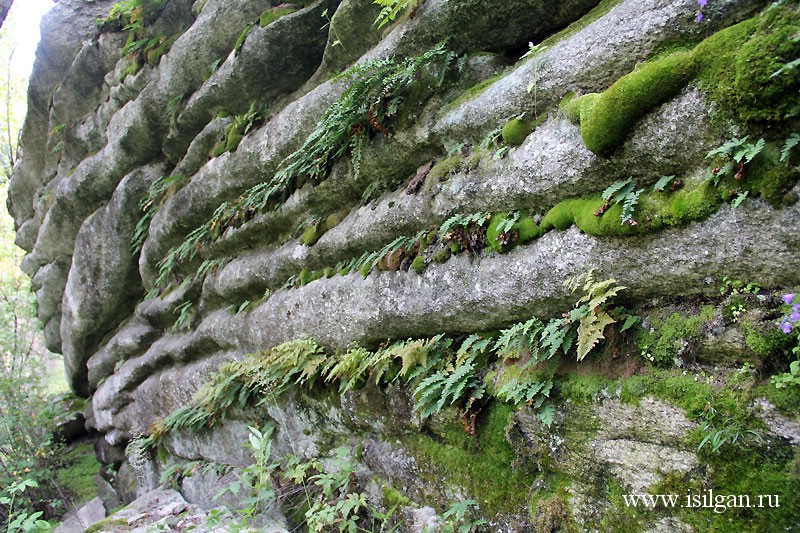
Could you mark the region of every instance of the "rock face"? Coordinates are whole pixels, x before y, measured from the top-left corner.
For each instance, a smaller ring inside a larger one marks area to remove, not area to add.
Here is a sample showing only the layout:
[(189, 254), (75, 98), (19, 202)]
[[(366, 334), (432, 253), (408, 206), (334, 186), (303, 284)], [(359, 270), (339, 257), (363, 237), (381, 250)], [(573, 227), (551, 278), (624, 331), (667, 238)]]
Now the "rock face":
[[(710, 384), (701, 365), (747, 362), (765, 375), (788, 369), (790, 347), (776, 331), (784, 310), (773, 294), (800, 285), (798, 150), (787, 140), (798, 127), (800, 70), (780, 67), (797, 58), (797, 6), (789, 2), (657, 0), (400, 1), (391, 19), (369, 0), (321, 0), (284, 4), (267, 0), (177, 0), (138, 3), (116, 19), (107, 19), (112, 1), (62, 0), (45, 19), (22, 138), (23, 154), (10, 185), (8, 207), (16, 222), (18, 244), (28, 252), (21, 267), (33, 278), (48, 347), (64, 354), (71, 388), (92, 401), (87, 423), (101, 434), (103, 456), (119, 458), (125, 445), (149, 434), (162, 452), (145, 455), (150, 489), (168, 471), (188, 501), (211, 508), (214, 494), (250, 468), (252, 427), (274, 426), (272, 455), (323, 461), (308, 467), (317, 481), (346, 470), (338, 495), (365, 498), (349, 517), (339, 506), (327, 528), (381, 513), (404, 530), (465, 525), (470, 517), (449, 503), (476, 499), (473, 515), (493, 530), (624, 529), (676, 530), (703, 521), (686, 510), (625, 514), (621, 494), (674, 490), (675, 484), (740, 490), (705, 452), (722, 437), (746, 447), (742, 457), (772, 448), (784, 460), (800, 442), (790, 407), (742, 396), (735, 373)], [(306, 376), (313, 387), (270, 396), (277, 380), (270, 372), (218, 412), (202, 402), (252, 375), (245, 373), (218, 389), (201, 388), (231, 361), (248, 369), (256, 354), (309, 338), (332, 360)], [(498, 332), (534, 317), (563, 328), (563, 361), (545, 373), (533, 340), (501, 354)], [(574, 382), (570, 334), (586, 335), (591, 317), (603, 324), (588, 347), (599, 360), (624, 360), (614, 372), (600, 365), (590, 371), (619, 385), (588, 396)], [(361, 386), (376, 368), (334, 366), (359, 350), (376, 354), (399, 339), (441, 339), (451, 344), (435, 356), (407, 349), (394, 369)], [(653, 383), (630, 394), (651, 373), (641, 356), (663, 366), (677, 360), (713, 391), (696, 405)], [(321, 520), (321, 508), (301, 504), (275, 471), (261, 510), (280, 528)], [(563, 282), (587, 271), (625, 287), (615, 305), (594, 299), (587, 311)], [(437, 370), (452, 378), (467, 367), (476, 374), (450, 398), (443, 380), (441, 406), (426, 413), (422, 391)], [(129, 454), (118, 475), (118, 491), (130, 501), (143, 474)], [(592, 153), (583, 140), (621, 115), (634, 117), (623, 131), (609, 131), (604, 149)], [(729, 390), (753, 417), (764, 404), (765, 425), (714, 405)], [(162, 422), (167, 414), (204, 404), (204, 424)], [(474, 332), (493, 346), (470, 359), (456, 345)], [(550, 388), (511, 398), (511, 384), (533, 386), (527, 359)], [(636, 335), (619, 328), (630, 310), (642, 316)], [(182, 509), (190, 509), (179, 494), (156, 494)], [(768, 519), (739, 513), (735, 519), (761, 524)], [(747, 92), (746, 78), (760, 79), (759, 91)], [(753, 281), (761, 288), (744, 290), (732, 280)], [(483, 481), (506, 486), (479, 494)], [(337, 448), (355, 458), (347, 470)], [(126, 530), (141, 526), (128, 512)], [(244, 501), (227, 495), (231, 509)], [(771, 116), (776, 101), (786, 113)]]

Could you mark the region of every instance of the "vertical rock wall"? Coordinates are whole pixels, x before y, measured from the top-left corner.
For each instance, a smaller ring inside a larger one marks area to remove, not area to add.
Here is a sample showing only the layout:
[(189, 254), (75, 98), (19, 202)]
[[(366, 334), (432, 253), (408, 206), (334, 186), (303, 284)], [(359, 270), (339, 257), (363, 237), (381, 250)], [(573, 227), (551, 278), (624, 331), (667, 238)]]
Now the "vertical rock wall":
[[(22, 267), (33, 279), (48, 348), (64, 354), (69, 382), (78, 394), (92, 398), (91, 424), (101, 435), (104, 458), (136, 437), (151, 434), (157, 421), (187, 403), (220, 365), (307, 336), (332, 355), (357, 345), (373, 351), (392, 340), (501, 330), (531, 317), (557, 318), (577, 300), (562, 282), (592, 269), (626, 287), (623, 304), (642, 311), (717, 296), (724, 279), (751, 280), (772, 291), (800, 284), (796, 152), (779, 153), (798, 124), (798, 70), (763, 77), (796, 57), (797, 4), (747, 0), (714, 0), (702, 8), (690, 0), (414, 1), (384, 28), (373, 24), (381, 9), (367, 0), (324, 0), (279, 5), (269, 0), (175, 0), (147, 5), (142, 30), (95, 24), (115, 5), (110, 1), (62, 0), (44, 20), (22, 140), (23, 154), (11, 182), (8, 205), (17, 225), (17, 244), (28, 252)], [(445, 417), (426, 422), (414, 407), (413, 387), (393, 384), (346, 393), (293, 393), (200, 436), (168, 436), (162, 445), (174, 459), (245, 466), (238, 444), (247, 438), (247, 420), (273, 420), (276, 450), (311, 457), (344, 442), (360, 446), (365, 474), (358, 479), (371, 501), (388, 505), (382, 483), (402, 492), (403, 527), (419, 529), (430, 518), (424, 506), (472, 497), (492, 527), (520, 531), (559, 523), (606, 530), (613, 498), (598, 488), (606, 477), (634, 492), (662, 484), (665, 473), (696, 476), (704, 467), (684, 440), (699, 424), (663, 397), (628, 406), (614, 395), (591, 405), (575, 405), (563, 391), (553, 426), (545, 427), (528, 407), (514, 412), (495, 398), (478, 419), (478, 444), (444, 458), (432, 445), (461, 447)], [(481, 500), (475, 472), (453, 477), (449, 461), (473, 462), (501, 448), (509, 454), (511, 492), (540, 479), (558, 499), (515, 497), (508, 506)], [(601, 198), (603, 191), (628, 180), (640, 189), (638, 206), (626, 222), (621, 196)], [(765, 144), (745, 159), (730, 150), (709, 151), (746, 135)], [(386, 81), (382, 93), (357, 92), (398, 64), (414, 75)], [(740, 338), (731, 360), (749, 358), (766, 371), (787, 362), (756, 357)], [(617, 348), (609, 338), (601, 347), (637, 361), (639, 349), (629, 337)], [(658, 513), (637, 524), (661, 530), (684, 526)], [(209, 504), (194, 474), (184, 479), (184, 494)], [(710, 354), (724, 340), (710, 332), (697, 351)], [(492, 358), (481, 376), (487, 381), (504, 363)], [(550, 468), (562, 474), (567, 483), (534, 475)], [(343, 136), (324, 151), (319, 146), (336, 134)], [(753, 91), (747, 76), (762, 77)], [(752, 322), (768, 328), (769, 315)]]

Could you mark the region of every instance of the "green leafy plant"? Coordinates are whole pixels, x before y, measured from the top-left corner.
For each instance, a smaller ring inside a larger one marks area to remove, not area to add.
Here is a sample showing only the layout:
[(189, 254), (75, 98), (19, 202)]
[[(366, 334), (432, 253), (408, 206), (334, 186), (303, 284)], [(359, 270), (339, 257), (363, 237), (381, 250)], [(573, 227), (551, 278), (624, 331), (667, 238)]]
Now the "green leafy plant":
[[(770, 79), (789, 73), (796, 68), (800, 67), (800, 56), (794, 59), (785, 63), (777, 70), (770, 75)], [(789, 39), (795, 43), (800, 43), (800, 34), (795, 34)]]
[(698, 451), (702, 450), (706, 445), (710, 445), (711, 453), (718, 454), (724, 445), (735, 446), (741, 443), (757, 443), (762, 441), (761, 433), (753, 429), (748, 429), (739, 421), (732, 417), (726, 417), (721, 424), (717, 424), (718, 411), (710, 404), (707, 404), (705, 412), (703, 416), (704, 422), (701, 431), (705, 434), (698, 446)]
[(178, 315), (177, 318), (171, 330), (176, 331), (188, 328), (194, 316), (193, 301), (186, 301), (179, 305), (174, 310), (174, 314)]
[(128, 38), (121, 51), (121, 56), (126, 57), (131, 61), (131, 65), (122, 73), (122, 79), (129, 74), (135, 74), (146, 64), (153, 66), (157, 65), (160, 59), (168, 50), (178, 35), (171, 37), (151, 35), (148, 26), (156, 20), (168, 4), (168, 0), (125, 0), (114, 5), (106, 17), (96, 21), (99, 32), (107, 32), (128, 31)]
[(573, 277), (563, 284), (574, 293), (580, 288), (585, 294), (576, 303), (574, 308), (569, 313), (569, 324), (578, 322), (577, 335), (577, 360), (582, 361), (603, 337), (606, 327), (616, 322), (606, 308), (611, 299), (627, 287), (616, 285), (616, 279), (612, 278), (600, 281), (594, 279), (594, 268), (585, 274)]
[(474, 500), (462, 500), (454, 502), (442, 516), (443, 522), (440, 527), (439, 533), (470, 533), (477, 530), (479, 526), (487, 524), (486, 520), (473, 518), (474, 512), (478, 508), (478, 503)]
[(43, 512), (39, 511), (31, 513), (15, 510), (15, 504), (17, 498), (29, 488), (39, 488), (38, 484), (34, 479), (26, 478), (18, 481), (4, 488), (3, 492), (4, 496), (0, 496), (0, 504), (8, 507), (8, 515), (6, 521), (6, 532), (10, 533), (18, 531), (25, 532), (35, 532), (50, 531), (53, 527), (46, 521), (41, 519)]
[(252, 426), (248, 426), (248, 436), (249, 448), (255, 461), (243, 469), (236, 479), (216, 494), (213, 499), (217, 500), (227, 492), (237, 496), (244, 490), (247, 495), (241, 501), (243, 508), (238, 510), (242, 517), (245, 525), (263, 511), (263, 505), (276, 497), (276, 493), (273, 487), (272, 478), (280, 463), (272, 461), (271, 440), (275, 425), (269, 424), (261, 430)]
[[(304, 462), (295, 456), (287, 457), (287, 464), (283, 475), (284, 479), (302, 487), (304, 498), (303, 503), (305, 507), (304, 520), (309, 531), (370, 531), (364, 527), (370, 516), (376, 518), (376, 512), (369, 506), (365, 494), (356, 490), (355, 463), (350, 450), (344, 446), (333, 450), (334, 456), (323, 462), (318, 457)], [(385, 520), (390, 513), (386, 513), (381, 516)]]
[(575, 293), (579, 288), (585, 293), (564, 317), (550, 319), (546, 324), (537, 318), (511, 325), (496, 335), (468, 334), (455, 349), (453, 339), (442, 334), (426, 339), (407, 339), (385, 344), (373, 351), (357, 346), (338, 354), (328, 355), (310, 338), (302, 337), (221, 367), (197, 393), (189, 404), (181, 407), (156, 424), (150, 438), (152, 443), (158, 443), (165, 433), (182, 429), (198, 431), (225, 419), (231, 411), (263, 403), (292, 387), (301, 387), (323, 382), (337, 385), (341, 393), (355, 389), (369, 379), (377, 384), (388, 383), (401, 379), (412, 386), (416, 410), (424, 419), (449, 406), (457, 404), (465, 406), (463, 413), (466, 419), (475, 403), (485, 397), (489, 383), (486, 378), (490, 363), (502, 358), (503, 365), (489, 392), (498, 399), (517, 405), (524, 403), (542, 410), (543, 416), (552, 418), (552, 412), (543, 408), (552, 388), (552, 372), (539, 365), (571, 350), (577, 341), (578, 360), (582, 360), (604, 337), (606, 328), (618, 320), (624, 321), (620, 331), (625, 331), (638, 321), (620, 307), (610, 308), (611, 301), (624, 287), (615, 285), (615, 279), (597, 281), (591, 271), (564, 282)]
[(235, 43), (233, 51), (234, 51), (234, 57), (238, 56), (249, 34), (255, 26), (255, 23), (248, 23), (240, 34)]
[(106, 17), (97, 20), (96, 25), (101, 32), (106, 32), (136, 29), (151, 23), (159, 16), (170, 0), (124, 0), (117, 3), (113, 6)]
[(785, 140), (784, 145), (781, 151), (780, 160), (782, 162), (788, 161), (790, 153), (800, 142), (800, 133), (793, 133)]
[(800, 360), (795, 360), (790, 363), (789, 368), (789, 372), (781, 373), (773, 376), (771, 382), (777, 388), (784, 388), (791, 385), (796, 386), (800, 386)]
[(484, 385), (477, 375), (476, 368), (476, 354), (472, 353), (468, 358), (455, 365), (446, 364), (420, 381), (413, 392), (415, 400), (415, 408), (422, 418), (426, 418), (439, 411), (447, 405), (451, 405), (467, 394), (472, 398), (479, 399), (484, 396), (485, 389)]
[(167, 176), (162, 176), (153, 181), (149, 187), (147, 195), (140, 201), (139, 208), (143, 214), (137, 224), (132, 241), (131, 245), (133, 253), (139, 252), (147, 236), (150, 224), (155, 214), (163, 203), (186, 183), (187, 177), (181, 174), (175, 174)]
[(720, 178), (727, 175), (733, 174), (735, 179), (739, 181), (743, 180), (746, 174), (746, 165), (752, 161), (763, 149), (765, 145), (764, 139), (760, 139), (754, 143), (748, 142), (749, 136), (739, 138), (734, 138), (724, 143), (720, 146), (708, 152), (706, 158), (717, 158), (725, 161), (722, 167), (717, 167), (712, 170), (712, 180), (715, 186), (718, 185)]
[(638, 225), (633, 218), (633, 214), (643, 189), (636, 189), (636, 185), (631, 177), (614, 183), (604, 190), (601, 196), (607, 203), (595, 215), (602, 215), (608, 208), (612, 202), (616, 204), (622, 204), (622, 211), (621, 220), (624, 225), (626, 223), (634, 226)]
[(387, 24), (394, 21), (400, 13), (410, 6), (414, 6), (414, 10), (421, 3), (420, 0), (374, 0), (373, 3), (382, 7), (380, 12), (374, 23), (378, 29), (380, 29)]
[(259, 109), (255, 101), (251, 103), (248, 112), (239, 115), (235, 115), (231, 123), (227, 125), (224, 131), (223, 139), (213, 148), (212, 155), (216, 157), (226, 152), (231, 152), (235, 151), (241, 141), (251, 130), (256, 125), (263, 120), (264, 114), (263, 110)]

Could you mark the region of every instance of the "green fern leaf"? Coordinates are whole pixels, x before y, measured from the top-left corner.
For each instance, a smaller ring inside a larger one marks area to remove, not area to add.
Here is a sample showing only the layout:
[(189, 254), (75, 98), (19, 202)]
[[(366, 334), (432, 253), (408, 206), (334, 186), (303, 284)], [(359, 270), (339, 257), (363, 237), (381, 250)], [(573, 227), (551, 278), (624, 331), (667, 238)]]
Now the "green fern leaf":
[(634, 187), (633, 178), (629, 177), (628, 179), (615, 182), (605, 189), (601, 195), (603, 199), (609, 201), (613, 198), (617, 198), (616, 203), (619, 203), (619, 198), (623, 197), (633, 190)]
[(596, 345), (600, 340), (604, 338), (603, 333), (606, 326), (616, 322), (609, 314), (604, 311), (598, 311), (598, 312), (590, 314), (580, 321), (578, 329), (577, 360), (582, 361), (586, 356)]

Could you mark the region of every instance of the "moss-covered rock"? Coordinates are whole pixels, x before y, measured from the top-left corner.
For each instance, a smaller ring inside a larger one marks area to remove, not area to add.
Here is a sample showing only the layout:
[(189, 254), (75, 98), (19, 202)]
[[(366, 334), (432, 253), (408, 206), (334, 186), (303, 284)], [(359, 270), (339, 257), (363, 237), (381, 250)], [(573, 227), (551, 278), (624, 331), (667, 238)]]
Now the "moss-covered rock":
[(267, 26), (280, 18), (296, 11), (296, 10), (293, 6), (281, 5), (266, 10), (259, 16), (259, 27), (263, 28)]
[(696, 70), (693, 54), (688, 52), (677, 52), (669, 56), (643, 65), (616, 82), (607, 90), (596, 96), (585, 95), (566, 105), (565, 109), (569, 117), (579, 115), (583, 140), (587, 148), (596, 154), (606, 154), (622, 143), (634, 123), (647, 113), (677, 95), (694, 77)]

